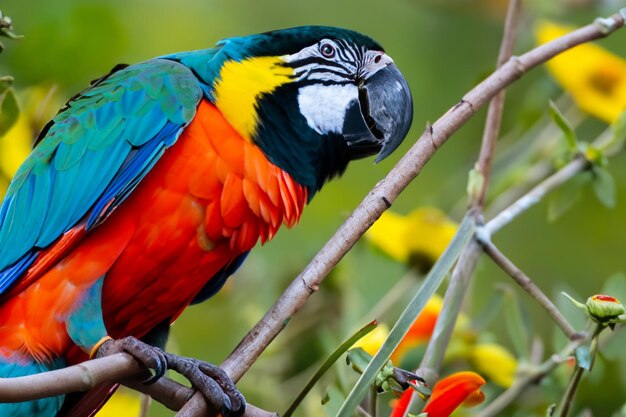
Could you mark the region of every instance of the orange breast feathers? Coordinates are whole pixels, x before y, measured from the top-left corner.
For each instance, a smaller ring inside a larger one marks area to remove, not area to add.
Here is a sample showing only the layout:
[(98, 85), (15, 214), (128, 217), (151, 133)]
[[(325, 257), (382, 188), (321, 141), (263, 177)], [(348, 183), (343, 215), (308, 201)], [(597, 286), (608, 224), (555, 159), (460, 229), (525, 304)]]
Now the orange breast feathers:
[[(165, 319), (177, 317), (214, 274), (242, 253), (251, 249), (259, 239), (264, 242), (272, 238), (283, 223), (290, 227), (297, 222), (307, 201), (307, 189), (294, 181), (291, 176), (270, 162), (257, 146), (242, 138), (228, 123), (216, 107), (208, 102), (202, 102), (193, 121), (184, 131), (178, 141), (164, 156), (132, 195), (113, 215), (135, 216), (138, 225), (131, 241), (106, 276), (103, 291), (103, 310), (107, 327), (111, 329), (113, 337), (129, 334), (140, 335)], [(129, 300), (128, 293), (135, 294), (135, 299)]]
[(162, 321), (179, 315), (211, 277), (240, 254), (251, 249), (259, 239), (264, 242), (272, 238), (282, 223), (291, 226), (297, 222), (307, 201), (307, 190), (267, 159), (257, 146), (243, 139), (228, 123), (214, 105), (202, 100), (192, 122), (126, 201), (101, 225), (91, 231), (75, 233), (71, 239), (60, 239), (27, 272), (29, 285), (0, 305), (0, 353), (17, 352), (41, 359), (61, 354), (72, 345), (65, 329), (65, 321), (85, 292), (98, 278), (105, 275), (102, 304), (107, 331), (114, 337), (129, 335), (141, 336)]

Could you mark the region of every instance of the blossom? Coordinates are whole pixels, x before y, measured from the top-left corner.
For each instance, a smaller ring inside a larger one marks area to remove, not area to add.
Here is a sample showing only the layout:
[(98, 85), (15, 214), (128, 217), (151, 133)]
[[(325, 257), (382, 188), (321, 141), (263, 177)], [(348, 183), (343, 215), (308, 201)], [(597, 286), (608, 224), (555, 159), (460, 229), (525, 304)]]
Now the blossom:
[(403, 417), (407, 408), (409, 405), (413, 392), (413, 388), (407, 388), (402, 394), (398, 400), (394, 400), (392, 411), (389, 417)]
[(625, 309), (618, 299), (612, 296), (607, 295), (597, 294), (589, 297), (585, 304), (587, 307), (590, 314), (595, 318), (600, 321), (607, 319), (614, 319), (624, 313)]
[(597, 294), (590, 297), (587, 300), (584, 304), (577, 301), (567, 294), (563, 292), (562, 294), (566, 296), (574, 305), (587, 313), (592, 320), (603, 325), (607, 325), (613, 329), (616, 324), (621, 323), (626, 323), (626, 318), (622, 316), (626, 310), (617, 298), (609, 295)]
[(494, 343), (481, 343), (472, 347), (469, 353), (469, 358), (474, 366), (478, 371), (496, 384), (502, 387), (507, 388), (511, 386), (514, 380), (518, 364), (516, 359), (512, 353), (502, 346)]
[(121, 386), (105, 404), (96, 415), (96, 417), (120, 417), (118, 416), (132, 417), (141, 415), (141, 395), (135, 391), (122, 387)]
[(392, 362), (399, 363), (408, 351), (428, 341), (432, 334), (439, 314), (443, 305), (443, 299), (437, 294), (431, 297), (422, 311), (415, 320), (407, 333), (391, 356)]
[(473, 406), (484, 402), (484, 394), (479, 388), (487, 382), (478, 374), (473, 372), (465, 371), (455, 373), (438, 381), (434, 387), (430, 398), (423, 411), (428, 413), (428, 417), (447, 417), (458, 407), (462, 404), (469, 406)]
[[(485, 380), (475, 372), (464, 371), (453, 374), (438, 381), (435, 385), (431, 395), (423, 411), (428, 414), (428, 417), (448, 417), (457, 408), (462, 404), (469, 407), (482, 403), (484, 400), (484, 395), (480, 389), (481, 386), (485, 384)], [(403, 417), (409, 404), (413, 389), (409, 388), (403, 392), (401, 396), (394, 404), (390, 417)]]
[[(626, 108), (626, 60), (612, 53), (597, 45), (586, 43), (558, 55), (546, 63), (549, 71), (559, 84), (571, 95), (578, 106), (584, 111), (609, 123), (615, 122)], [(543, 22), (536, 28), (536, 37), (539, 44), (546, 43), (571, 31), (573, 28), (549, 22)]]
[[(411, 350), (424, 344), (430, 339), (435, 327), (439, 315), (443, 306), (443, 298), (436, 294), (430, 298), (422, 311), (417, 317), (409, 329), (407, 333), (391, 356), (392, 362), (399, 364), (407, 354)], [(467, 327), (468, 319), (464, 314), (460, 314), (457, 319), (455, 326), (455, 332), (463, 331)]]
[(357, 341), (350, 349), (360, 348), (373, 357), (377, 353), (389, 334), (389, 330), (388, 326), (381, 322), (376, 328), (366, 335)]
[(390, 211), (384, 212), (378, 220), (368, 231), (365, 236), (371, 244), (395, 260), (416, 266), (422, 270), (428, 270), (441, 255), (452, 239), (458, 227), (456, 223), (447, 218), (443, 212), (433, 207), (420, 207), (405, 216)]
[(50, 89), (39, 87), (35, 87), (24, 91), (19, 94), (21, 109), (18, 119), (15, 123), (0, 139), (0, 202), (6, 191), (10, 179), (21, 164), (31, 151), (34, 138), (45, 122), (58, 106), (58, 102), (50, 93)]

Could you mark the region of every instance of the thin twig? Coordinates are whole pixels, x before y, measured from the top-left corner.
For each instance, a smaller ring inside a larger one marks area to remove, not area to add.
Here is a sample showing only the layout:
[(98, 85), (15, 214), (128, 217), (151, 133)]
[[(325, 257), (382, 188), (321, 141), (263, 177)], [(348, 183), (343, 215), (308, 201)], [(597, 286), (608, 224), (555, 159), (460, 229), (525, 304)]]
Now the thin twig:
[[(482, 177), (481, 185), (476, 194), (471, 196), (470, 207), (482, 210), (487, 192), (492, 166), (492, 160), (494, 153), (497, 139), (499, 135), (505, 98), (505, 90), (503, 89), (490, 101), (487, 114), (485, 127), (478, 160), (476, 164), (476, 169)], [(521, 13), (521, 0), (511, 0), (509, 3), (504, 28), (504, 32), (500, 47), (497, 63), (497, 68), (502, 67), (512, 56), (516, 41), (517, 35), (517, 29), (519, 24)]]
[(497, 265), (512, 278), (523, 289), (546, 310), (549, 315), (561, 329), (570, 340), (572, 340), (585, 337), (584, 335), (576, 331), (553, 303), (534, 282), (510, 261), (491, 241), (482, 239), (481, 233), (477, 233), (478, 242), (482, 245), (484, 251), (493, 261)]
[[(618, 13), (598, 23), (593, 23), (569, 33), (550, 42), (537, 47), (519, 57), (511, 59), (468, 93), (465, 97), (425, 131), (414, 145), (392, 169), (387, 176), (374, 187), (302, 272), (295, 279), (265, 315), (244, 338), (221, 366), (236, 381), (245, 373), (282, 329), (293, 315), (300, 310), (308, 299), (319, 287), (327, 275), (352, 247), (360, 237), (380, 216), (419, 173), (436, 151), (446, 142), (448, 138), (470, 119), (476, 111), (502, 90), (533, 68), (564, 51), (577, 45), (607, 36), (624, 25), (624, 16)], [(201, 395), (197, 394), (177, 413), (177, 417), (193, 417), (206, 415), (207, 407)]]
[(484, 231), (487, 235), (491, 235), (509, 223), (518, 216), (542, 200), (545, 195), (566, 182), (589, 167), (589, 162), (581, 157), (577, 157), (565, 166), (543, 181), (526, 194), (498, 214), (485, 225)]
[[(557, 409), (554, 414), (555, 417), (567, 417), (585, 369), (585, 368), (576, 363), (575, 368), (565, 393), (558, 408)], [(590, 356), (590, 364), (588, 370), (590, 371), (596, 356), (597, 350), (598, 336), (603, 329), (603, 325), (598, 323), (595, 328), (591, 337), (591, 346), (589, 354)]]

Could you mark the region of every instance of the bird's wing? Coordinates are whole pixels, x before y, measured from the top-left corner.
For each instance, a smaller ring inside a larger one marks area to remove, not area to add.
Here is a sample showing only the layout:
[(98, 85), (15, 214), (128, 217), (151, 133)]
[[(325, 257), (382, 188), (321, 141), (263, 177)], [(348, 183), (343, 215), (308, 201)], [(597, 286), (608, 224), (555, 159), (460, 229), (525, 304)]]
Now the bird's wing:
[(65, 107), (44, 129), (40, 136), (39, 144), (16, 173), (0, 209), (0, 295), (5, 294), (34, 262), (44, 250), (56, 242), (64, 243), (65, 236), (88, 231), (102, 222), (135, 188), (169, 147), (176, 141), (182, 130), (193, 118), (202, 93), (199, 82), (188, 68), (174, 61), (163, 59), (156, 59), (114, 71), (108, 76), (94, 82), (92, 86), (69, 101)]

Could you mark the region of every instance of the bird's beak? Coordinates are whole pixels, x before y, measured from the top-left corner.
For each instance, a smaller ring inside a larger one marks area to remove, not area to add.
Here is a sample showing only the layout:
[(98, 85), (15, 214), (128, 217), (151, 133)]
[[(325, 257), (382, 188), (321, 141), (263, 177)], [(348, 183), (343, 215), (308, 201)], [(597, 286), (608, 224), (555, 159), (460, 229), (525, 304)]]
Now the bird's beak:
[(404, 77), (390, 58), (383, 54), (387, 62), (380, 62), (383, 66), (370, 75), (366, 75), (358, 85), (358, 99), (351, 102), (346, 111), (343, 129), (343, 135), (348, 145), (350, 159), (358, 159), (378, 153), (375, 162), (379, 162), (393, 152), (400, 144), (408, 132), (411, 125), (413, 114), (412, 98), (408, 84)]

